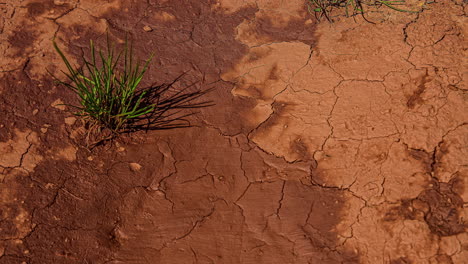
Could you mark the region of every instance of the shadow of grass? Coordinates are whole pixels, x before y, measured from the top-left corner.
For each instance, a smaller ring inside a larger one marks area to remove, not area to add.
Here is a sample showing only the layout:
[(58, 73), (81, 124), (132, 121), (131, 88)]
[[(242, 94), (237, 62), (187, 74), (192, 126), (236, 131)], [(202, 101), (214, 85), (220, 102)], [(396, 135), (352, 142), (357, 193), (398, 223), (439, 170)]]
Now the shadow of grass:
[(186, 113), (191, 109), (197, 109), (214, 105), (214, 101), (200, 101), (201, 97), (214, 89), (200, 90), (193, 90), (197, 82), (193, 83), (182, 89), (178, 90), (173, 87), (186, 73), (183, 73), (169, 83), (157, 86), (153, 86), (139, 90), (134, 98), (138, 98), (143, 92), (145, 94), (141, 103), (142, 107), (154, 105), (154, 111), (146, 115), (132, 119), (127, 126), (122, 132), (131, 132), (139, 130), (157, 130), (190, 127), (191, 123), (187, 118), (197, 113), (195, 112)]

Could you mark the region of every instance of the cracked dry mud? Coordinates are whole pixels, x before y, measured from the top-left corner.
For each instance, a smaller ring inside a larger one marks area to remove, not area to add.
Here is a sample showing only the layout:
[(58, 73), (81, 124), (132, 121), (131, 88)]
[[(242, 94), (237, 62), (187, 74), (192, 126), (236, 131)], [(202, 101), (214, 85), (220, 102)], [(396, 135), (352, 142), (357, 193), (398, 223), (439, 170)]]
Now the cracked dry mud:
[[(467, 30), (466, 1), (439, 1), (420, 14), (410, 14), (381, 9), (368, 15), (377, 24), (371, 24), (360, 18), (341, 18), (333, 24), (316, 22), (306, 11), (303, 1), (258, 0), (96, 1), (87, 0), (25, 1), (8, 0), (0, 2), (0, 236), (0, 263), (115, 263), (468, 263), (467, 205), (468, 185)], [(75, 64), (90, 39), (103, 43), (107, 29), (113, 39), (123, 40), (127, 31), (135, 41), (137, 56), (142, 57), (155, 50), (156, 57), (145, 80), (146, 84), (167, 82), (188, 70), (179, 87), (197, 80), (200, 89), (216, 88), (207, 96), (217, 105), (202, 109), (188, 129), (142, 132), (88, 151), (79, 144), (80, 124), (61, 103), (74, 103), (75, 97), (65, 88), (55, 86), (47, 71), (58, 74), (64, 66), (50, 44), (54, 37)]]

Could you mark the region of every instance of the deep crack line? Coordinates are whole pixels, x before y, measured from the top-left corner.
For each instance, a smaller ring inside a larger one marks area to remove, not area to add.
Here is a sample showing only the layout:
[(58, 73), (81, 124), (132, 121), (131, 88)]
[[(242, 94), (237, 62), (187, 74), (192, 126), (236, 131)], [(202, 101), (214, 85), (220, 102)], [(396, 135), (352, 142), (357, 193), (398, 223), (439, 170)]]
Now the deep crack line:
[(279, 216), (280, 212), (280, 211), (282, 207), (282, 203), (284, 199), (285, 195), (284, 190), (285, 190), (286, 182), (284, 179), (283, 182), (281, 192), (281, 196), (278, 202), (278, 204), (279, 204), (277, 209), (276, 210), (276, 214), (279, 219), (281, 219), (280, 214)]

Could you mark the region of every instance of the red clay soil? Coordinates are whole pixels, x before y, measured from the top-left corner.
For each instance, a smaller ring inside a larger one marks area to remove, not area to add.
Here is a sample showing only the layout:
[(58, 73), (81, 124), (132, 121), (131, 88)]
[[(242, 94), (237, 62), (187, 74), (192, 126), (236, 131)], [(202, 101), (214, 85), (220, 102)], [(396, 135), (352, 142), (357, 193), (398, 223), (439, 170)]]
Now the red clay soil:
[[(338, 17), (333, 24), (323, 21), (319, 23), (308, 13), (303, 1), (258, 0), (96, 1), (87, 0), (29, 1), (5, 0), (0, 5), (0, 264), (115, 263), (468, 263), (467, 205), (468, 185), (467, 22), (465, 1), (438, 1), (419, 14), (402, 13), (382, 8), (368, 13), (367, 19)], [(198, 89), (215, 89), (204, 98), (215, 101), (215, 106), (201, 109), (193, 119), (191, 128), (136, 133), (88, 150), (80, 139), (85, 131), (81, 124), (62, 103), (76, 103), (76, 97), (64, 87), (56, 86), (48, 72), (59, 76), (64, 66), (52, 46), (53, 38), (76, 65), (89, 42), (105, 43), (107, 31), (112, 40), (123, 42), (127, 31), (134, 42), (136, 55), (142, 59), (155, 50), (156, 55), (143, 85), (167, 83), (182, 73), (188, 72), (175, 87), (180, 89), (196, 81)]]

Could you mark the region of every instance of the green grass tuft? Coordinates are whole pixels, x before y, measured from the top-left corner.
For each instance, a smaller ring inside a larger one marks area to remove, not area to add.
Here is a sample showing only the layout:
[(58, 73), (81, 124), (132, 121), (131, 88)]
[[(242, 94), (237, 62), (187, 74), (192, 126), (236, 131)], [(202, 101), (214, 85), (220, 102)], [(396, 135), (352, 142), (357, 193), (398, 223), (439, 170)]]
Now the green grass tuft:
[(67, 67), (68, 72), (62, 72), (67, 76), (68, 81), (57, 81), (73, 91), (79, 97), (80, 105), (68, 105), (76, 110), (74, 114), (83, 117), (88, 124), (88, 135), (95, 130), (102, 132), (104, 128), (112, 133), (108, 138), (120, 133), (132, 131), (139, 129), (159, 129), (191, 126), (185, 118), (193, 113), (180, 115), (179, 111), (169, 114), (170, 110), (204, 107), (212, 104), (208, 102), (194, 103), (191, 102), (209, 91), (198, 91), (186, 92), (186, 88), (176, 92), (170, 92), (172, 86), (181, 76), (171, 83), (153, 87), (140, 88), (139, 86), (154, 55), (152, 55), (142, 63), (134, 60), (132, 47), (126, 40), (123, 50), (117, 51), (107, 38), (107, 51), (97, 50), (91, 40), (89, 59), (82, 55), (83, 67), (73, 67), (54, 40), (53, 45)]
[[(91, 56), (90, 60), (86, 59), (83, 55), (82, 59), (84, 64), (84, 68), (73, 68), (54, 40), (53, 45), (66, 65), (68, 70), (67, 76), (71, 83), (65, 82), (59, 82), (67, 86), (80, 97), (81, 106), (72, 106), (78, 110), (77, 115), (84, 116), (115, 132), (120, 131), (130, 120), (147, 114), (154, 110), (155, 105), (142, 105), (141, 102), (148, 91), (141, 91), (137, 97), (138, 92), (137, 88), (140, 83), (152, 57), (151, 57), (142, 65), (138, 62), (134, 64), (132, 53), (126, 42), (123, 52), (116, 53), (114, 49), (108, 41), (107, 52), (105, 53), (100, 49), (97, 53), (92, 40), (90, 44)], [(123, 58), (124, 67), (121, 72), (116, 69), (121, 58)]]

